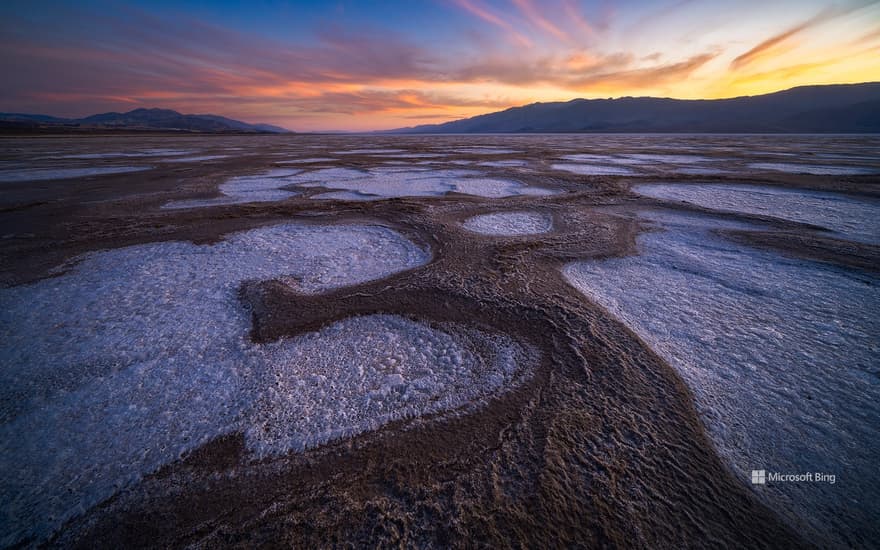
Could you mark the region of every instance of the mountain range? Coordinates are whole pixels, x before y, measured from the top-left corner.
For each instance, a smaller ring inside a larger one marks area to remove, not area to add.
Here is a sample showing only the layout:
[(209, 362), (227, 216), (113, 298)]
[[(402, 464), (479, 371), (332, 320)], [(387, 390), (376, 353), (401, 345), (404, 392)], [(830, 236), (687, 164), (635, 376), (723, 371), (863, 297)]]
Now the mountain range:
[(172, 110), (139, 108), (125, 113), (111, 112), (93, 115), (82, 118), (70, 119), (34, 114), (0, 113), (0, 129), (10, 130), (51, 131), (129, 130), (134, 131), (174, 131), (200, 133), (289, 133), (287, 129), (267, 124), (251, 124), (216, 115), (206, 114), (202, 115), (184, 114)]
[(880, 81), (863, 84), (806, 86), (768, 94), (727, 99), (692, 100), (646, 97), (626, 97), (614, 99), (575, 99), (567, 102), (537, 103), (450, 122), (392, 130), (388, 133), (650, 133), (678, 132), (687, 133), (880, 133)]
[[(860, 84), (805, 86), (763, 95), (707, 100), (689, 100), (649, 97), (626, 97), (611, 99), (576, 99), (565, 102), (536, 103), (450, 122), (389, 130), (380, 133), (435, 133), (439, 134), (470, 133), (823, 133), (880, 133), (880, 81)], [(174, 110), (140, 108), (125, 113), (111, 112), (80, 118), (62, 118), (36, 114), (0, 113), (0, 132), (169, 131), (199, 133), (291, 133), (287, 129), (267, 124), (252, 124), (216, 115), (182, 114)]]

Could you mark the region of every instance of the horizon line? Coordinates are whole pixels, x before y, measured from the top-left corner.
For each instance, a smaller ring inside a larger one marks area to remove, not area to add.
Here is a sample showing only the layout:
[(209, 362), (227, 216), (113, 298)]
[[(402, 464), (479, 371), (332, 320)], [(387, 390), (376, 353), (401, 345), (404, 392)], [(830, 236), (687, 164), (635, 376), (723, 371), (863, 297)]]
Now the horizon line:
[[(81, 117), (43, 113), (31, 113), (7, 111), (0, 111), (4, 115), (37, 116), (49, 116), (55, 118), (75, 120), (112, 113), (125, 114), (140, 110), (149, 110), (172, 111), (184, 116), (219, 116), (252, 125), (269, 125), (281, 128), (290, 133), (305, 134), (370, 134), (403, 130), (425, 126), (437, 126), (451, 122), (469, 119), (533, 105), (568, 103), (579, 100), (592, 101), (614, 101), (624, 99), (653, 99), (683, 101), (721, 101), (766, 96), (798, 89), (815, 87), (820, 88), (880, 84), (880, 79), (860, 82), (845, 82), (829, 84), (807, 84), (785, 88), (766, 93), (738, 95), (713, 98), (687, 98), (667, 96), (637, 95), (628, 95), (597, 97), (574, 97), (570, 99), (555, 101), (536, 101), (468, 116), (456, 118), (436, 123), (426, 123), (409, 126), (360, 130), (294, 130), (273, 122), (260, 121), (254, 122), (243, 120), (234, 115), (215, 113), (188, 113), (173, 107), (139, 106), (127, 111), (108, 110)], [(500, 132), (496, 134), (559, 134), (566, 133), (581, 134), (586, 133), (631, 134), (712, 134), (725, 135), (725, 133), (711, 132)], [(748, 132), (754, 134), (771, 135), (774, 133)], [(791, 135), (796, 133), (783, 132), (778, 135)], [(211, 135), (209, 132), (200, 135)]]

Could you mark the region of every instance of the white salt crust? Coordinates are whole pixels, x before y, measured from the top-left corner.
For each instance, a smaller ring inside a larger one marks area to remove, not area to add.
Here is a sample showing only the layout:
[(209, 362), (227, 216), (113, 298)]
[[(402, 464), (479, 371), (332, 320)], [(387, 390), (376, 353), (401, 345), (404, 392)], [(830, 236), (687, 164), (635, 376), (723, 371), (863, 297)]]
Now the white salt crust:
[(834, 237), (880, 245), (880, 200), (866, 197), (856, 198), (839, 193), (739, 184), (684, 184), (664, 183), (633, 186), (632, 190), (640, 194), (656, 198), (688, 202), (702, 207), (724, 211), (766, 216), (824, 227), (838, 234)]
[(705, 175), (709, 176), (718, 175), (730, 174), (731, 170), (705, 166), (696, 166), (694, 167), (676, 167), (671, 171), (678, 174), (693, 175)]
[(305, 158), (286, 160), (278, 161), (278, 164), (303, 164), (308, 163), (331, 162), (336, 161), (337, 159), (326, 157), (312, 157), (310, 158)]
[(867, 175), (880, 173), (880, 171), (871, 168), (850, 166), (836, 166), (790, 163), (773, 163), (761, 162), (759, 163), (751, 163), (747, 166), (754, 170), (764, 170), (803, 174), (820, 175)]
[(776, 507), (805, 518), (808, 524), (838, 540), (870, 540), (853, 532), (874, 525), (880, 514), (880, 479), (876, 475), (880, 436), (880, 366), (877, 361), (880, 329), (880, 279), (814, 262), (792, 259), (739, 245), (712, 234), (710, 230), (755, 228), (706, 217), (653, 212), (644, 216), (666, 229), (639, 236), (639, 255), (625, 258), (572, 263), (564, 268), (564, 275), (571, 284), (620, 319), (678, 371), (691, 388), (713, 443), (744, 483), (749, 484), (751, 469), (793, 473), (820, 472), (836, 474), (839, 483), (776, 483), (761, 487), (760, 496)]
[(217, 244), (200, 246), (182, 242), (155, 243), (88, 254), (63, 275), (27, 285), (0, 290), (0, 422), (0, 495), (0, 544), (7, 546), (30, 536), (42, 540), (66, 520), (86, 510), (149, 473), (218, 436), (237, 431), (245, 432), (248, 447), (259, 455), (306, 448), (337, 438), (373, 429), (391, 420), (461, 407), (502, 389), (514, 377), (522, 347), (505, 337), (450, 327), (431, 328), (422, 323), (386, 315), (343, 320), (315, 333), (260, 346), (249, 341), (250, 316), (236, 296), (245, 280), (281, 279), (301, 292), (314, 293), (378, 278), (426, 263), (431, 255), (388, 228), (373, 226), (329, 226), (279, 225), (235, 234)]
[(299, 194), (295, 191), (287, 190), (282, 188), (294, 184), (289, 178), (301, 172), (301, 170), (291, 169), (273, 169), (261, 175), (235, 177), (220, 185), (218, 189), (224, 196), (207, 199), (193, 199), (173, 201), (162, 206), (167, 209), (195, 208), (244, 203), (267, 202), (281, 201)]
[(163, 162), (181, 162), (185, 163), (190, 162), (200, 162), (216, 160), (227, 158), (230, 156), (228, 155), (203, 155), (199, 156), (177, 157), (163, 159)]
[(688, 164), (712, 161), (710, 158), (698, 155), (684, 154), (662, 154), (640, 153), (635, 154), (626, 154), (625, 157), (636, 161), (647, 162), (657, 162), (667, 164)]
[(590, 164), (562, 163), (556, 163), (551, 165), (553, 169), (566, 171), (577, 174), (584, 175), (631, 175), (636, 173), (633, 169), (621, 166)]
[(409, 159), (426, 158), (440, 158), (446, 155), (435, 153), (382, 153), (380, 154), (376, 154), (376, 156), (386, 157), (403, 158)]
[(259, 454), (277, 453), (308, 448), (324, 442), (379, 428), (387, 422), (457, 409), (482, 400), (507, 388), (517, 379), (529, 352), (508, 337), (450, 325), (436, 328), (398, 316), (375, 315), (338, 322), (320, 331), (277, 345), (265, 347), (268, 368), (257, 405), (249, 421), (248, 443)]
[(561, 159), (578, 163), (588, 163), (579, 169), (569, 163), (568, 168), (560, 167), (566, 165), (555, 165), (554, 168), (567, 170), (588, 175), (624, 175), (636, 173), (634, 169), (628, 167), (637, 167), (639, 171), (650, 171), (703, 174), (720, 174), (724, 171), (709, 167), (699, 165), (706, 163), (710, 163), (713, 159), (704, 156), (688, 154), (621, 153), (617, 154), (596, 154), (587, 153), (583, 154), (563, 155)]
[(481, 166), (501, 168), (520, 168), (528, 166), (528, 160), (508, 159), (509, 160), (488, 161), (480, 162)]
[(398, 153), (402, 153), (405, 151), (401, 149), (385, 148), (369, 148), (365, 149), (354, 149), (350, 150), (338, 151), (332, 152), (335, 154), (379, 154)]
[(282, 200), (300, 193), (288, 189), (293, 186), (304, 187), (325, 187), (333, 191), (312, 195), (315, 200), (375, 200), (384, 198), (441, 196), (447, 193), (454, 192), (490, 198), (497, 198), (522, 195), (541, 196), (555, 194), (552, 190), (524, 185), (517, 182), (495, 178), (477, 177), (479, 172), (464, 170), (435, 170), (428, 168), (383, 167), (370, 170), (358, 170), (346, 168), (330, 168), (305, 172), (291, 169), (277, 169), (261, 175), (236, 177), (218, 187), (223, 197), (174, 201), (163, 206), (170, 209), (203, 207), (251, 202), (268, 202)]
[(488, 155), (495, 154), (507, 154), (522, 153), (522, 151), (502, 147), (486, 146), (471, 146), (467, 147), (463, 147), (450, 150), (455, 153), (474, 154), (484, 154)]
[(500, 212), (478, 215), (468, 219), (462, 224), (466, 229), (481, 234), (501, 236), (515, 236), (547, 233), (552, 227), (552, 219), (549, 215), (533, 212)]
[(638, 165), (647, 164), (647, 160), (640, 160), (636, 158), (631, 158), (617, 155), (603, 154), (577, 154), (565, 155), (559, 158), (567, 161), (571, 161), (575, 163), (590, 163), (604, 166), (621, 164), (630, 165)]

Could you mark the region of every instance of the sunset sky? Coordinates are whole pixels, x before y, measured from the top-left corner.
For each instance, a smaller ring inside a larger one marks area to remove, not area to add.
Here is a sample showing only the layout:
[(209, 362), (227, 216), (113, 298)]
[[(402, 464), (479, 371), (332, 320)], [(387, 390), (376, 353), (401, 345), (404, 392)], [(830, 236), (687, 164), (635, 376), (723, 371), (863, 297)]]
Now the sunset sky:
[(213, 113), (253, 122), (275, 123), (294, 130), (372, 130), (441, 122), (538, 101), (646, 95), (685, 98), (714, 98), (765, 93), (807, 84), (849, 83), (880, 80), (880, 2), (792, 0), (658, 0), (635, 1), (441, 0), (385, 2), (176, 1), (110, 2), (59, 2), (3, 0), (0, 4), (0, 111), (73, 117), (145, 107), (170, 108), (187, 113)]

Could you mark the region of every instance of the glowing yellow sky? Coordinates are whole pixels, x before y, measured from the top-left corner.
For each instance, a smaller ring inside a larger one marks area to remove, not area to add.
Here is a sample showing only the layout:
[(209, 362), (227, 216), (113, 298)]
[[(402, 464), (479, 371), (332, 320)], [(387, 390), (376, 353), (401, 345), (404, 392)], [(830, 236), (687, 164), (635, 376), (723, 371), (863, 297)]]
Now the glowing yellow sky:
[[(488, 110), (482, 106), (426, 106), (418, 112), (438, 118), (418, 121), (428, 123), (475, 115), (500, 108), (536, 102), (565, 101), (578, 97), (660, 96), (687, 99), (711, 99), (768, 93), (803, 85), (868, 82), (880, 80), (880, 10), (876, 4), (862, 7), (813, 8), (799, 17), (788, 17), (749, 29), (734, 21), (719, 26), (692, 41), (680, 41), (666, 50), (662, 35), (674, 34), (674, 24), (642, 22), (644, 29), (628, 29), (645, 35), (621, 50), (635, 56), (644, 51), (642, 59), (622, 60), (621, 67), (613, 64), (606, 70), (589, 71), (607, 61), (606, 54), (573, 45), (566, 40), (549, 53), (534, 43), (522, 44), (521, 57), (515, 62), (521, 67), (536, 66), (534, 73), (546, 75), (546, 80), (539, 77), (526, 78), (520, 83), (499, 81), (490, 77), (478, 82), (409, 82), (406, 87), (416, 90), (429, 90), (451, 97), (483, 98), (496, 105)], [(413, 109), (389, 109), (363, 117), (363, 128), (396, 127), (407, 123), (399, 116), (413, 113)], [(605, 34), (611, 43), (627, 41), (609, 29)], [(521, 41), (525, 33), (511, 25), (512, 41)], [(553, 38), (563, 33), (557, 29), (548, 30)], [(499, 65), (511, 62), (501, 58)], [(663, 19), (674, 19), (672, 12)], [(581, 79), (577, 72), (587, 72)]]

